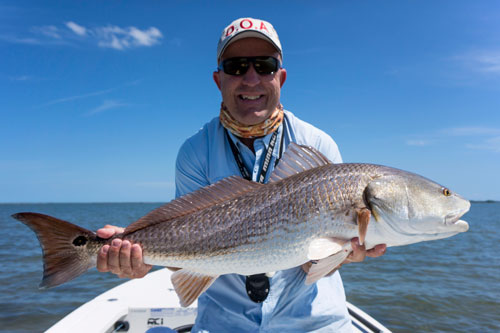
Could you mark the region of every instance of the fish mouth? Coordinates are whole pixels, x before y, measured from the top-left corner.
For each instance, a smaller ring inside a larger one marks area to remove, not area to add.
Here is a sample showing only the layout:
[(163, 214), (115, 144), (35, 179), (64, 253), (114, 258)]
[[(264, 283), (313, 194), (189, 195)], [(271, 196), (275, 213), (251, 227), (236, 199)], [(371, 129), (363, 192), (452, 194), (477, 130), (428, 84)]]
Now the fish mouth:
[(464, 212), (453, 212), (445, 216), (445, 224), (450, 225), (452, 225), (456, 223), (460, 218), (460, 217), (464, 215)]
[(454, 212), (447, 215), (446, 214), (445, 221), (445, 225), (449, 226), (453, 226), (461, 231), (466, 231), (470, 228), (467, 222), (463, 220), (460, 220), (460, 216), (461, 217), (468, 211), (461, 211), (459, 212)]

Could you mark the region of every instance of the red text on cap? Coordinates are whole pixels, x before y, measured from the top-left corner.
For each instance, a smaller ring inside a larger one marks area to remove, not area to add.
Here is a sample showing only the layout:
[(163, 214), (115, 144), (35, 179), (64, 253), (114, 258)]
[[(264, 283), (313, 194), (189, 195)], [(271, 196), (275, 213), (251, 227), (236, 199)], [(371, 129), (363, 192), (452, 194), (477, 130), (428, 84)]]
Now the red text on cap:
[[(251, 29), (254, 25), (253, 21), (249, 19), (243, 19), (242, 21), (241, 19), (239, 26), (243, 29), (248, 30), (246, 29)], [(232, 34), (235, 31), (235, 27), (236, 26), (232, 25), (227, 28), (225, 35), (225, 37), (227, 37)], [(260, 27), (258, 29), (261, 30), (265, 30), (268, 34), (269, 32), (269, 31), (264, 23), (264, 22), (261, 21)], [(256, 26), (255, 29), (257, 29), (258, 28)], [(237, 32), (239, 29), (236, 30)]]
[(226, 37), (233, 33), (234, 29), (234, 27), (232, 24), (227, 30), (225, 35)]
[[(253, 22), (252, 21), (248, 19), (245, 19), (240, 22), (240, 27), (244, 29), (247, 29), (252, 28), (253, 24)], [(248, 24), (246, 27), (244, 24), (246, 21)]]
[(261, 25), (259, 29), (262, 30), (267, 30), (265, 31), (269, 32), (267, 28), (264, 23), (265, 22), (261, 22)]

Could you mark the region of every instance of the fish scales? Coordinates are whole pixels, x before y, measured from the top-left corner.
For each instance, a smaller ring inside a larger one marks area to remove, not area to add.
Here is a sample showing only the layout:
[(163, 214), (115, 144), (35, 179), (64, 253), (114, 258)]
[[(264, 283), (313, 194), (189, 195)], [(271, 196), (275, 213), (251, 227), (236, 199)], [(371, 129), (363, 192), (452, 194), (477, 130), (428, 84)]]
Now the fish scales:
[(264, 185), (251, 182), (233, 176), (184, 196), (156, 209), (126, 228), (124, 233), (107, 240), (98, 238), (93, 232), (59, 219), (38, 213), (17, 213), (14, 217), (31, 228), (37, 235), (43, 249), (44, 273), (41, 287), (54, 287), (75, 278), (96, 264), (97, 253), (104, 244), (110, 244), (114, 238), (121, 238), (142, 245), (145, 263), (182, 268), (172, 275), (172, 282), (183, 306), (189, 305), (221, 274), (235, 273), (248, 275), (275, 271), (295, 267), (312, 260), (318, 265), (311, 265), (305, 283), (313, 283), (341, 264), (352, 250), (350, 239), (358, 236), (369, 250), (377, 244), (396, 246), (449, 237), (468, 230), (468, 223), (459, 219), (470, 209), (470, 203), (459, 195), (440, 185), (416, 174), (388, 167), (369, 164), (333, 164), (311, 147), (299, 146), (291, 143), (271, 176), (269, 184)]
[[(372, 178), (368, 173), (377, 170), (377, 166), (358, 164), (330, 164), (325, 166), (306, 171), (283, 180), (260, 188), (246, 195), (167, 222), (139, 230), (124, 237), (142, 244), (148, 263), (154, 264), (191, 266), (187, 261), (193, 260), (193, 269), (198, 269), (203, 262), (215, 257), (220, 257), (219, 264), (224, 267), (211, 267), (215, 270), (233, 270), (231, 262), (238, 267), (249, 264), (243, 262), (244, 252), (252, 248), (252, 264), (258, 264), (263, 258), (259, 254), (272, 260), (272, 264), (291, 256), (296, 256), (296, 252), (306, 246), (309, 239), (322, 235), (355, 236), (356, 228), (353, 214), (346, 216), (347, 212), (363, 205), (362, 193), (367, 181)], [(320, 219), (318, 224), (308, 224), (312, 218)], [(242, 257), (235, 255), (241, 252)], [(214, 261), (209, 264), (214, 266)]]

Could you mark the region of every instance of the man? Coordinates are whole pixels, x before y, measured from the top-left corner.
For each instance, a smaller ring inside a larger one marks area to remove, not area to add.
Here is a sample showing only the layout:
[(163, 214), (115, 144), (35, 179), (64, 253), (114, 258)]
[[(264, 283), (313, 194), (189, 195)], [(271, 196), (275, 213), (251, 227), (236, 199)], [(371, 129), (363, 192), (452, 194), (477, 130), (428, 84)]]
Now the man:
[[(282, 48), (276, 32), (270, 23), (252, 18), (242, 18), (233, 22), (225, 29), (219, 41), (217, 53), (218, 70), (213, 73), (213, 78), (222, 95), (220, 115), (204, 126), (200, 131), (185, 142), (178, 153), (176, 165), (176, 196), (178, 197), (232, 175), (238, 175), (254, 181), (267, 182), (275, 164), (291, 142), (313, 146), (335, 163), (342, 162), (337, 146), (327, 134), (295, 117), (291, 112), (283, 110), (280, 101), (281, 88), (286, 80), (287, 72), (281, 65), (283, 57)], [(339, 273), (335, 272), (311, 285), (304, 284), (308, 265), (298, 267), (278, 272), (270, 278), (262, 275), (247, 277), (234, 274), (221, 276), (198, 300), (198, 315), (192, 332), (302, 332), (306, 331), (351, 332), (351, 324), (347, 311), (343, 286)], [(142, 253), (139, 245), (131, 246), (128, 241), (114, 240), (112, 246), (104, 246), (98, 258), (98, 270), (110, 271), (121, 277), (143, 277), (151, 267), (142, 263)], [(385, 246), (380, 245), (368, 252), (353, 239), (354, 254), (346, 261), (362, 261), (366, 255), (379, 257), (385, 250)], [(119, 229), (109, 226), (98, 231), (99, 237), (108, 238)], [(264, 166), (266, 158), (271, 162)]]

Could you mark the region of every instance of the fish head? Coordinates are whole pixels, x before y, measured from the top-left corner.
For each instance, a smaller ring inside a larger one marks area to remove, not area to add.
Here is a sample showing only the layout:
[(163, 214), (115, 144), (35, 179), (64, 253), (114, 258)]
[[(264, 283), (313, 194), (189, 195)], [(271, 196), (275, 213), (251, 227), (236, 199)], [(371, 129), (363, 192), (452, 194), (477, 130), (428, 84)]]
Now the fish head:
[[(365, 190), (365, 200), (376, 220), (381, 223), (385, 223), (394, 233), (414, 239), (411, 242), (444, 238), (449, 237), (458, 233), (467, 231), (469, 227), (468, 223), (459, 219), (470, 209), (470, 202), (461, 196), (445, 187), (419, 175), (391, 168), (387, 169), (369, 182)], [(404, 242), (408, 245), (408, 239)]]

